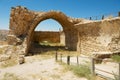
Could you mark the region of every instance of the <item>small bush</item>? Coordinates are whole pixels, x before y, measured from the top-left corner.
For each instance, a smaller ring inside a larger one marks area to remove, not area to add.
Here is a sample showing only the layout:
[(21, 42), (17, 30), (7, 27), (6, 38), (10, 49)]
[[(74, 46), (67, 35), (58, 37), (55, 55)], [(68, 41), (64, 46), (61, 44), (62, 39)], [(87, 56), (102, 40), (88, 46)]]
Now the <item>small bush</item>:
[(86, 65), (84, 65), (76, 66), (73, 65), (69, 67), (71, 67), (71, 70), (73, 70), (73, 72), (77, 75), (81, 77), (86, 77), (90, 74), (90, 70), (88, 66)]
[(116, 62), (120, 62), (120, 56), (118, 55), (113, 55), (111, 58)]
[(88, 65), (78, 65), (80, 66), (76, 65), (68, 65), (64, 63), (59, 62), (59, 64), (63, 65), (64, 67), (64, 71), (62, 72), (71, 71), (76, 75), (79, 77), (84, 77), (88, 79), (89, 80), (95, 80), (96, 77), (91, 75), (90, 69)]
[(78, 65), (80, 66), (71, 65), (69, 69), (74, 72), (74, 74), (78, 76), (79, 77), (84, 77), (88, 79), (89, 80), (96, 80), (96, 76), (91, 74), (90, 69), (88, 65)]

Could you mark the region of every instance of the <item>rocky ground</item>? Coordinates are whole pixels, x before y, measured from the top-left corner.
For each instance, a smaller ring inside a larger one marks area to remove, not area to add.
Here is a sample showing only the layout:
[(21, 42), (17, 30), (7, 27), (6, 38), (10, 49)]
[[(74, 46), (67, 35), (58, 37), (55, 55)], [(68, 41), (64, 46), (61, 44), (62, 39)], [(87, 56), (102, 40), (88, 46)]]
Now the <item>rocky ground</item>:
[(8, 30), (0, 30), (0, 41), (6, 41), (7, 40), (7, 36), (9, 32)]
[(58, 64), (60, 63), (56, 63), (54, 58), (50, 59), (40, 60), (41, 59), (37, 60), (34, 60), (34, 58), (26, 57), (26, 63), (21, 65), (18, 65), (11, 67), (0, 69), (0, 80), (5, 80), (7, 79), (3, 79), (8, 77), (8, 79), (11, 80), (9, 76), (7, 76), (7, 77), (6, 76), (7, 74), (10, 75), (10, 74), (14, 75), (15, 78), (15, 76), (19, 77), (19, 80), (88, 80), (84, 78), (80, 78), (75, 75), (70, 71), (65, 70), (65, 68), (61, 65)]

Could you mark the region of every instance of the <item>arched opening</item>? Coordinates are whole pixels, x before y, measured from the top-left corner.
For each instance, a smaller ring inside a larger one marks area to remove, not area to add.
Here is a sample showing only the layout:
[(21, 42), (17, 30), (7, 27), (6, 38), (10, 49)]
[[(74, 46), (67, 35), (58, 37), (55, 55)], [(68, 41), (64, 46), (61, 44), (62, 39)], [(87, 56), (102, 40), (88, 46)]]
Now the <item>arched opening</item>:
[(9, 36), (10, 34), (8, 41), (9, 44), (14, 45), (20, 45), (20, 48), (24, 55), (28, 55), (28, 54), (33, 46), (32, 47), (33, 39), (34, 31), (35, 29), (38, 25), (39, 24), (44, 21), (48, 19), (52, 19), (56, 21), (60, 24), (63, 29), (65, 37), (65, 43), (66, 49), (70, 50), (75, 51), (77, 50), (78, 38), (78, 33), (76, 25), (80, 22), (81, 22), (81, 20), (72, 18), (67, 16), (63, 13), (59, 11), (53, 11), (53, 10), (46, 12), (39, 12), (28, 10), (28, 9), (24, 7), (19, 6), (15, 8), (13, 7), (12, 6), (10, 17), (10, 25), (9, 29), (10, 27)]
[[(38, 25), (39, 24), (44, 21), (50, 19), (52, 19), (56, 21), (60, 24), (63, 29), (65, 37), (65, 45), (66, 49), (74, 51), (77, 49), (77, 45), (76, 47), (78, 41), (78, 37), (77, 33), (78, 33), (74, 27), (73, 28), (74, 24), (72, 22), (71, 24), (71, 19), (68, 19), (68, 17), (62, 13), (60, 12), (52, 11), (48, 11), (50, 12), (46, 12), (41, 14), (42, 13), (37, 13), (37, 14), (30, 24), (29, 27), (29, 29), (27, 33), (26, 42), (27, 43), (25, 47), (26, 47), (25, 52), (27, 56), (27, 53), (31, 52), (31, 50), (35, 50), (34, 51), (36, 50), (31, 48), (33, 47), (34, 48), (32, 44), (33, 44), (33, 39), (34, 31)], [(39, 49), (37, 50), (43, 50), (41, 49), (37, 48)], [(47, 48), (42, 47), (45, 49)], [(55, 48), (56, 50), (56, 47)]]
[(31, 45), (31, 49), (28, 51), (31, 53), (39, 53), (43, 52), (52, 51), (58, 49), (64, 49), (65, 45), (65, 36), (63, 28), (56, 20), (52, 19), (47, 19), (39, 23), (36, 27), (33, 32)]

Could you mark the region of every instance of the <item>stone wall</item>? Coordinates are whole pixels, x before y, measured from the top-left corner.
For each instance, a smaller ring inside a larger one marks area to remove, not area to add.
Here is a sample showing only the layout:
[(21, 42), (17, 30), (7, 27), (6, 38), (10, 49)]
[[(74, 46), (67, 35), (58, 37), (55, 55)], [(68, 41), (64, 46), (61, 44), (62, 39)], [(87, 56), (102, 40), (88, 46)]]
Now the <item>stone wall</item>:
[(80, 44), (79, 42), (78, 46), (79, 44), (78, 49), (82, 54), (90, 54), (94, 52), (111, 52), (115, 53), (116, 52), (120, 52), (120, 44), (119, 46), (120, 42), (120, 18), (118, 17), (119, 18), (105, 19), (101, 21), (97, 21), (85, 23), (78, 25), (75, 27), (78, 29), (79, 33), (79, 40)]
[(36, 31), (35, 30), (34, 34), (33, 38), (34, 36), (33, 41), (36, 42), (40, 42), (47, 41), (51, 43), (60, 43), (60, 32), (56, 32), (48, 31)]
[(53, 11), (53, 10), (46, 12), (39, 12), (28, 10), (27, 8), (19, 6), (15, 7), (12, 7), (10, 17), (10, 25), (9, 29), (10, 27), (8, 38), (8, 43), (12, 45), (23, 45), (27, 48), (25, 48), (25, 53), (28, 53), (31, 47), (32, 42), (35, 28), (36, 28), (39, 23), (45, 20), (50, 19), (56, 20), (59, 24), (60, 23), (63, 28), (63, 29), (65, 36), (65, 44), (67, 48), (68, 46), (68, 49), (73, 50), (77, 50), (77, 49), (76, 45), (78, 40), (75, 27), (73, 26), (76, 24), (83, 21), (82, 19), (75, 19), (67, 16), (63, 13), (59, 11)]
[(120, 52), (119, 49), (120, 51), (120, 17), (113, 18), (109, 19), (99, 20), (101, 21), (95, 21), (83, 19), (77, 18), (72, 18), (67, 16), (63, 13), (59, 11), (58, 11), (38, 12), (29, 10), (27, 8), (19, 6), (16, 7), (11, 9), (10, 22), (10, 29), (8, 39), (9, 44), (14, 45), (20, 46), (21, 44), (24, 48), (23, 51), (25, 52), (23, 53), (28, 53), (30, 49), (33, 38), (34, 39), (33, 34), (34, 36), (34, 31), (38, 24), (43, 21), (48, 19), (52, 19), (58, 21), (56, 22), (60, 23), (63, 28), (63, 29), (65, 36), (65, 42), (66, 48), (67, 46), (69, 50), (74, 50), (79, 51), (84, 54), (90, 54), (93, 52), (111, 51), (112, 52)]

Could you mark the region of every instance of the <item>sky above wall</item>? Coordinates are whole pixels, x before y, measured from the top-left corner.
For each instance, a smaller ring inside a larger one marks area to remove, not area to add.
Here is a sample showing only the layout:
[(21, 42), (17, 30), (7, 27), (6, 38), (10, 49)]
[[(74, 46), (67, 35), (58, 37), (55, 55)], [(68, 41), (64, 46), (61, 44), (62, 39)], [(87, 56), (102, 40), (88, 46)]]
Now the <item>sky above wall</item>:
[[(93, 16), (101, 16), (105, 14), (105, 15), (108, 14), (114, 14), (118, 12), (119, 10), (120, 12), (120, 0), (0, 0), (0, 29), (9, 29), (9, 25), (10, 13), (11, 7), (15, 7), (20, 5), (21, 6), (27, 7), (28, 9), (36, 11), (46, 11), (46, 12), (50, 10), (55, 10), (60, 11), (67, 15), (68, 16), (70, 16), (76, 18), (87, 18)], [(50, 31), (59, 30), (59, 28), (62, 28), (60, 24), (54, 20), (48, 19), (50, 20), (46, 20), (40, 23), (36, 29), (36, 30), (40, 30), (44, 31), (45, 29), (45, 31), (50, 30)]]

